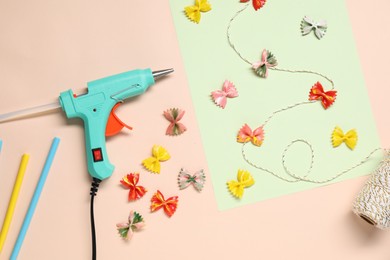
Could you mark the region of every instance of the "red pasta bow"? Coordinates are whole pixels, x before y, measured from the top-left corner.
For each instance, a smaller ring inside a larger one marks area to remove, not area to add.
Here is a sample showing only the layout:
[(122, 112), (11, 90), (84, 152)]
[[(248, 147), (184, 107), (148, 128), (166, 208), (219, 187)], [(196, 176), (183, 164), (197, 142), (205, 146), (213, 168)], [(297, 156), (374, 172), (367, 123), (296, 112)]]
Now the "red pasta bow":
[(325, 92), (320, 82), (317, 82), (311, 89), (309, 95), (309, 100), (313, 101), (314, 100), (321, 100), (323, 107), (326, 109), (333, 104), (335, 100), (337, 95), (337, 91), (333, 90), (327, 91)]
[[(266, 2), (266, 0), (252, 0), (252, 4), (253, 6), (256, 11), (264, 6)], [(240, 2), (245, 3), (251, 0), (240, 0)]]
[(130, 173), (123, 177), (121, 181), (120, 181), (123, 186), (129, 189), (128, 199), (129, 201), (133, 201), (138, 199), (142, 197), (148, 191), (142, 186), (137, 186), (137, 184), (139, 180), (139, 173)]
[(175, 213), (177, 207), (178, 201), (178, 196), (174, 196), (169, 198), (166, 200), (165, 200), (163, 195), (158, 189), (157, 191), (153, 196), (151, 200), (152, 203), (150, 208), (152, 212), (159, 210), (161, 208), (163, 208), (165, 213), (170, 217)]

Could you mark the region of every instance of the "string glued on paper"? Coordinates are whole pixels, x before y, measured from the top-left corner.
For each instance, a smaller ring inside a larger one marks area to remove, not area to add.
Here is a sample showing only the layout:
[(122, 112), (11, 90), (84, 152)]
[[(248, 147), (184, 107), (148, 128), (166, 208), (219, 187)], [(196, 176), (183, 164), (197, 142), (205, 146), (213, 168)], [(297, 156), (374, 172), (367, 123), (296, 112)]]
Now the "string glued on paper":
[[(353, 47), (355, 42), (350, 33), (338, 33), (342, 31), (350, 32), (350, 25), (347, 18), (348, 14), (344, 4), (334, 0), (326, 4), (315, 5), (320, 12), (328, 15), (328, 23), (325, 31), (320, 16), (310, 15), (305, 18), (306, 22), (302, 23), (305, 14), (301, 7), (313, 4), (308, 0), (295, 2), (283, 1), (272, 1), (257, 9), (253, 0), (237, 0), (232, 4), (221, 4), (213, 7), (222, 20), (209, 19), (207, 26), (191, 26), (183, 16), (183, 5), (174, 0), (170, 0), (184, 61), (189, 65), (189, 84), (194, 97), (194, 101), (207, 157), (210, 164), (210, 173), (218, 186), (214, 187), (219, 209), (229, 209), (245, 203), (251, 203), (300, 191), (363, 175), (366, 170), (376, 164), (379, 158), (370, 151), (379, 145), (372, 115), (363, 112), (370, 108), (360, 70), (360, 65), (354, 61), (357, 57)], [(266, 180), (267, 189), (254, 186), (246, 191), (252, 193), (239, 203), (230, 197), (224, 185), (230, 178), (218, 173), (245, 167), (253, 174), (257, 181)], [(203, 88), (226, 78), (234, 81), (240, 94), (240, 99), (228, 99), (223, 114), (219, 111), (210, 111), (205, 108), (213, 108), (208, 93), (216, 89)], [(355, 153), (351, 154), (348, 148), (340, 147), (336, 150), (330, 146), (331, 133), (336, 124), (353, 124), (359, 131), (359, 143), (354, 149)], [(241, 30), (246, 26), (271, 24), (276, 22), (293, 26), (284, 26), (281, 30), (291, 36), (288, 44), (280, 44), (280, 37), (271, 29), (259, 34)], [(196, 55), (199, 48), (198, 42), (189, 39), (201, 39), (204, 45), (209, 47), (207, 52), (223, 58), (211, 63), (207, 62), (202, 55)], [(223, 165), (218, 160), (226, 149), (242, 156), (231, 155)], [(335, 62), (331, 57), (335, 52), (342, 53), (343, 63)], [(218, 67), (218, 72), (200, 76), (198, 68), (202, 71), (210, 71)], [(211, 27), (218, 31), (225, 30), (225, 36), (209, 33)], [(343, 113), (352, 109), (359, 116), (351, 118), (349, 113)], [(343, 30), (329, 31), (330, 23)], [(210, 132), (210, 122), (214, 122), (217, 115), (220, 123), (214, 124)], [(298, 53), (306, 53), (307, 61), (300, 59)], [(258, 127), (262, 127), (264, 136), (255, 132)], [(283, 15), (274, 15), (282, 10), (291, 10)], [(277, 105), (268, 93), (276, 96)], [(221, 133), (228, 134), (228, 140), (222, 137)], [(249, 129), (242, 129), (246, 122)], [(302, 36), (301, 25), (306, 34)], [(283, 101), (277, 96), (283, 94)], [(336, 7), (341, 12), (334, 13)], [(329, 127), (323, 126), (333, 121)], [(346, 155), (350, 156), (347, 163)], [(362, 170), (356, 168), (361, 165)]]
[[(235, 14), (230, 20), (227, 27), (226, 33), (229, 45), (242, 61), (251, 65), (254, 70), (259, 77), (266, 78), (268, 75), (268, 70), (270, 69), (282, 72), (295, 73), (300, 73), (313, 74), (321, 77), (329, 81), (332, 85), (334, 87), (333, 81), (327, 76), (317, 72), (309, 70), (294, 70), (290, 69), (276, 68), (277, 64), (277, 61), (275, 57), (272, 53), (265, 49), (263, 51), (261, 56), (261, 60), (253, 63), (240, 52), (236, 47), (232, 40), (230, 31), (233, 23), (237, 18), (241, 14), (246, 10), (249, 5), (248, 3), (245, 7), (235, 13)], [(302, 33), (308, 34), (312, 30), (314, 30), (317, 37), (322, 37), (325, 32), (327, 27), (326, 22), (322, 21), (318, 23), (314, 23), (309, 17), (305, 17), (301, 24)], [(253, 5), (257, 11), (256, 4), (260, 9), (265, 3), (265, 1), (257, 0), (258, 1), (253, 0)], [(241, 0), (241, 2), (247, 2), (250, 0)]]
[[(361, 161), (348, 169), (322, 180), (308, 177), (312, 170), (314, 162), (314, 151), (312, 145), (308, 141), (301, 139), (293, 140), (284, 150), (282, 157), (282, 165), (288, 177), (285, 177), (274, 171), (267, 169), (260, 165), (253, 162), (253, 160), (248, 158), (244, 148), (247, 143), (250, 142), (256, 146), (261, 146), (264, 139), (264, 128), (269, 121), (276, 115), (282, 112), (304, 105), (314, 103), (311, 101), (297, 103), (275, 111), (267, 118), (263, 125), (253, 131), (246, 123), (238, 132), (236, 140), (240, 143), (243, 143), (241, 150), (242, 157), (248, 164), (258, 169), (266, 172), (284, 181), (292, 183), (300, 181), (320, 184), (327, 183), (347, 173), (361, 165), (367, 162), (376, 151), (381, 150), (380, 147), (372, 151)], [(288, 151), (293, 145), (300, 143), (306, 145), (310, 150), (311, 157), (310, 166), (306, 174), (302, 176), (300, 176), (290, 171), (286, 164), (286, 155)], [(343, 141), (352, 151), (355, 147), (357, 142), (357, 135), (356, 130), (353, 129), (344, 134), (340, 127), (336, 127), (332, 134), (332, 143), (334, 147), (340, 146)], [(321, 101), (326, 110), (334, 102), (337, 91), (330, 91), (324, 92), (321, 84), (318, 81), (311, 90), (309, 99), (316, 101)]]

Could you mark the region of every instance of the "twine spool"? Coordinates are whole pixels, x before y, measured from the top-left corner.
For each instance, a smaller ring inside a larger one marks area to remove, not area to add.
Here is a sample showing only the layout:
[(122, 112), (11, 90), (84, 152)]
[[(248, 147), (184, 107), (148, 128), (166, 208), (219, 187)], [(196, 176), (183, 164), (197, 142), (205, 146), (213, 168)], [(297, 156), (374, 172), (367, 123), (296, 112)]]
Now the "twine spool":
[(390, 228), (390, 150), (386, 150), (384, 159), (383, 160), (364, 186), (356, 198), (353, 204), (353, 212), (372, 225), (381, 229), (386, 229)]

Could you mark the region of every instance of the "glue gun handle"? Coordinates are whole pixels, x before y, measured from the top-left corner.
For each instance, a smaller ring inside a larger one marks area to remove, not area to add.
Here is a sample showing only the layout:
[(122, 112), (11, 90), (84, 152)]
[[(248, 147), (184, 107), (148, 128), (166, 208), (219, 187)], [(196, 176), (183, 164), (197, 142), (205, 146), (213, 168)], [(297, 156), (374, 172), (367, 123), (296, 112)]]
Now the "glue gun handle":
[(115, 105), (115, 101), (110, 99), (105, 99), (104, 94), (100, 93), (89, 95), (74, 97), (72, 90), (67, 90), (69, 91), (62, 92), (60, 96), (60, 103), (68, 118), (81, 118), (84, 123), (84, 128), (88, 171), (91, 176), (100, 180), (106, 179), (111, 176), (114, 170), (114, 166), (109, 162), (106, 147), (105, 132), (107, 120), (112, 107)]
[(102, 124), (102, 120), (96, 117), (94, 118), (90, 118), (84, 119), (86, 150), (87, 157), (88, 171), (92, 177), (102, 180), (107, 178), (111, 176), (114, 170), (114, 166), (109, 162), (107, 153), (106, 149), (105, 130), (105, 124)]

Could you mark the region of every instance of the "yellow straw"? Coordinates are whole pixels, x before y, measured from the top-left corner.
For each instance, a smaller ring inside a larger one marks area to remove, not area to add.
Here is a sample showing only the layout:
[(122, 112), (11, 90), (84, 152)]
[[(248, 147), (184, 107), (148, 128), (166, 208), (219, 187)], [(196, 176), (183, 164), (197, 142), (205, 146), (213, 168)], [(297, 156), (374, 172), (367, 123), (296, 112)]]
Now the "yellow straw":
[(24, 154), (22, 157), (19, 169), (17, 176), (12, 193), (9, 203), (5, 218), (0, 235), (0, 252), (1, 252), (4, 244), (13, 215), (16, 204), (21, 186), (26, 169), (28, 162), (29, 158), (29, 154)]

